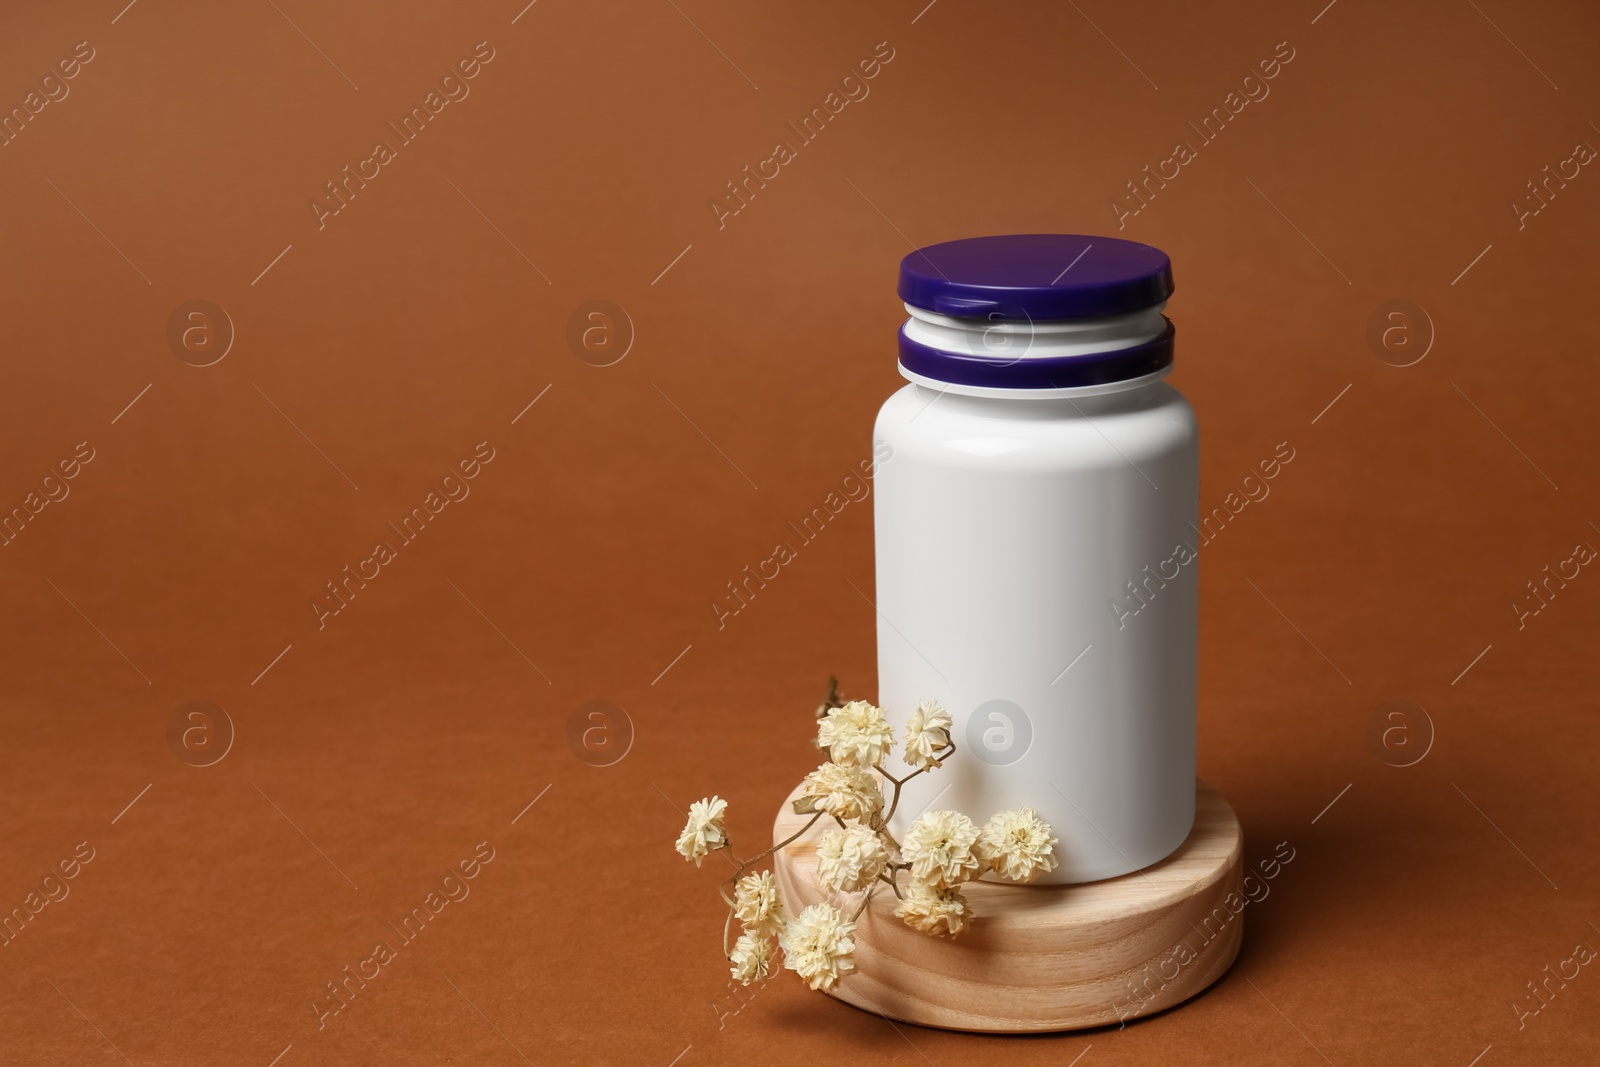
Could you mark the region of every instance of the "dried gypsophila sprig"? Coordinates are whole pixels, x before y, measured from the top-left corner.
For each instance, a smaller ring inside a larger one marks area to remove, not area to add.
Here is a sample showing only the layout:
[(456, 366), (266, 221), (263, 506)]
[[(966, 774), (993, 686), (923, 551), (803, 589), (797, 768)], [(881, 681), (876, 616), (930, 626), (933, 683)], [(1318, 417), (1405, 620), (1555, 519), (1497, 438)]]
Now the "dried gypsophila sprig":
[[(954, 752), (952, 715), (935, 702), (922, 702), (907, 722), (901, 758), (912, 772), (897, 778), (881, 766), (896, 742), (884, 711), (864, 701), (844, 701), (831, 677), (828, 696), (817, 712), (816, 746), (827, 751), (829, 759), (807, 776), (802, 797), (794, 802), (795, 813), (812, 816), (796, 833), (747, 861), (734, 859), (723, 822), (728, 804), (715, 795), (693, 804), (677, 850), (698, 865), (712, 850), (727, 849), (735, 870), (721, 890), (729, 910), (722, 941), (732, 977), (746, 985), (769, 977), (776, 948), (781, 948), (784, 963), (813, 989), (829, 990), (854, 969), (855, 925), (881, 884), (887, 884), (898, 900), (893, 914), (915, 930), (941, 936), (959, 935), (976, 917), (959, 886), (988, 872), (1014, 882), (1028, 882), (1058, 866), (1052, 828), (1030, 808), (999, 812), (980, 828), (960, 812), (941, 810), (923, 813), (907, 829), (903, 846), (887, 829), (907, 781), (940, 767)], [(797, 916), (787, 917), (771, 872), (747, 873), (750, 867), (804, 836), (826, 814), (839, 826), (826, 832), (817, 846), (818, 882), (833, 894), (863, 894), (849, 919), (833, 902), (811, 904)], [(880, 778), (893, 786), (886, 812)], [(741, 931), (730, 949), (728, 938), (736, 918)], [(909, 880), (903, 890), (898, 879), (903, 871)]]

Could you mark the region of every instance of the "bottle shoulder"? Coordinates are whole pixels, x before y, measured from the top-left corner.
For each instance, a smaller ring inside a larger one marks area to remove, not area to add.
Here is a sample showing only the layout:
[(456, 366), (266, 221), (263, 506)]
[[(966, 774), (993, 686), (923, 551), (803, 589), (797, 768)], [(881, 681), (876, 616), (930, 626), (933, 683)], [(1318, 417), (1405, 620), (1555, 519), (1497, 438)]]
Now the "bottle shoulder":
[(1195, 412), (1181, 392), (1165, 382), (1156, 382), (1136, 390), (1084, 398), (1002, 400), (943, 393), (923, 385), (909, 384), (890, 396), (879, 409), (874, 432), (876, 438), (911, 444), (922, 442), (934, 445), (950, 440), (977, 436), (1026, 442), (1073, 442), (1080, 438), (1119, 434), (1142, 440), (1181, 445), (1198, 439), (1198, 425)]

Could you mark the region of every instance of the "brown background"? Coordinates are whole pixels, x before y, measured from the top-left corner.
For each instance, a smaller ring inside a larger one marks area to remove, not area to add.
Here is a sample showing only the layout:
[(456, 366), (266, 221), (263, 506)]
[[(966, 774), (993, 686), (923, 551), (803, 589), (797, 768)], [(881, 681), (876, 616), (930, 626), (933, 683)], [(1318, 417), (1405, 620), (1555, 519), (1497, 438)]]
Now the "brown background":
[[(1600, 976), (1589, 966), (1521, 1029), (1510, 1004), (1582, 942), (1600, 946), (1595, 788), (1598, 578), (1586, 569), (1520, 632), (1510, 603), (1581, 540), (1598, 546), (1593, 289), (1600, 177), (1587, 168), (1520, 231), (1510, 206), (1529, 180), (1600, 136), (1592, 49), (1600, 19), (1576, 5), (1489, 2), (1186, 5), (734, 4), (719, 1), (432, 3), (110, 3), (10, 6), (0, 22), (0, 104), (11, 108), (83, 39), (96, 56), (0, 155), (5, 214), (0, 506), (13, 508), (82, 440), (96, 456), (0, 555), (5, 612), (0, 909), (14, 909), (83, 840), (96, 856), (0, 955), (0, 1061), (25, 1064), (680, 1063), (1006, 1058), (1015, 1063), (1539, 1063), (1588, 1061), (1600, 1032)], [(1202, 419), (1204, 506), (1212, 507), (1282, 440), (1297, 458), (1203, 555), (1200, 768), (1240, 812), (1252, 862), (1287, 840), (1297, 855), (1246, 914), (1247, 944), (1231, 974), (1192, 1005), (1120, 1031), (1009, 1040), (898, 1027), (808, 992), (786, 973), (739, 1007), (721, 971), (716, 866), (688, 868), (670, 848), (688, 801), (714, 791), (732, 799), (735, 844), (758, 845), (780, 798), (814, 761), (807, 717), (831, 671), (857, 696), (874, 692), (872, 576), (870, 505), (853, 505), (721, 631), (708, 604), (867, 456), (874, 409), (894, 389), (895, 265), (911, 245), (998, 231), (1116, 232), (1109, 203), (1285, 40), (1295, 60), (1122, 231), (1170, 252), (1178, 279), (1179, 385)], [(496, 56), (414, 143), (320, 230), (307, 203), (482, 40)], [(471, 488), (322, 630), (308, 605), (482, 440), (496, 451)], [(484, 839), (496, 852), (460, 900), (321, 1029), (309, 1004)], [(853, 103), (723, 230), (707, 205), (884, 40), (896, 56)], [(601, 369), (568, 349), (567, 318), (592, 298), (620, 304), (637, 334), (625, 360)], [(1421, 304), (1437, 336), (1423, 361), (1397, 369), (1367, 344), (1367, 320), (1393, 298)], [(225, 308), (237, 336), (224, 360), (196, 368), (168, 347), (167, 319), (194, 298)], [(568, 717), (593, 698), (627, 709), (633, 746), (615, 766), (589, 767), (566, 743)], [(237, 736), (214, 766), (191, 767), (167, 745), (168, 721), (190, 699), (220, 704)], [(1397, 699), (1427, 710), (1410, 716), (1409, 750), (1370, 742), (1373, 714)]]

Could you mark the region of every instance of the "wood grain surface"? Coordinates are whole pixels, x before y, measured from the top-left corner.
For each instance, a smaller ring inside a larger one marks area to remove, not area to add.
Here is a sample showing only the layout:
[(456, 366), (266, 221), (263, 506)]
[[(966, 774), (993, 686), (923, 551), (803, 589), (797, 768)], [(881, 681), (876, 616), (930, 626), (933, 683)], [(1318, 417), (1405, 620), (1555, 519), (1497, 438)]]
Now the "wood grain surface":
[[(898, 1020), (956, 1030), (1007, 1032), (1067, 1030), (1121, 1023), (1178, 1004), (1214, 983), (1235, 960), (1242, 937), (1245, 898), (1241, 895), (1243, 839), (1238, 819), (1222, 795), (1198, 782), (1195, 825), (1182, 846), (1166, 860), (1127, 876), (1074, 886), (1028, 886), (982, 881), (962, 887), (979, 919), (956, 938), (934, 937), (911, 929), (894, 916), (895, 897), (886, 890), (878, 892), (856, 923), (856, 972), (844, 978), (831, 993), (842, 1001)], [(826, 819), (774, 857), (782, 896), (791, 913), (830, 897), (817, 881), (815, 853)], [(774, 842), (793, 836), (806, 822), (786, 800), (773, 825)], [(853, 914), (861, 895), (852, 893), (841, 906)]]

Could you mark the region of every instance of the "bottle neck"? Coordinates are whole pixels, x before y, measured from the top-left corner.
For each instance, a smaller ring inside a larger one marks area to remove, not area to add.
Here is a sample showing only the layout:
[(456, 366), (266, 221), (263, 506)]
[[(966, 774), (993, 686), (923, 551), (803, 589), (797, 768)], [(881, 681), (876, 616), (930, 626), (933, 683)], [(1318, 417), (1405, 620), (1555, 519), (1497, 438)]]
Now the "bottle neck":
[[(1010, 399), (1085, 397), (1143, 388), (1165, 377), (1170, 369), (1170, 323), (1163, 317), (1164, 302), (1138, 311), (1112, 316), (1066, 320), (1033, 321), (1018, 319), (952, 317), (905, 305), (910, 317), (902, 327), (902, 375), (922, 386), (964, 395)], [(1080, 365), (1109, 365), (1120, 353), (1151, 350), (1165, 340), (1168, 347), (1166, 360), (1124, 361), (1130, 370), (1124, 378), (1113, 373), (1109, 380), (1077, 381), (1070, 369)], [(982, 381), (953, 380), (925, 372), (930, 362), (925, 359), (908, 368), (905, 356), (908, 348), (935, 355), (946, 354), (953, 360), (932, 362), (969, 366), (980, 365), (1001, 373), (987, 373)], [(1032, 381), (1032, 386), (1010, 387), (1007, 378)], [(1066, 373), (1042, 373), (1045, 368), (1060, 368)], [(1041, 381), (1063, 383), (1039, 387)]]
[(1098, 392), (1066, 390), (993, 390), (981, 393), (932, 381), (911, 383), (919, 398), (918, 409), (931, 408), (931, 415), (964, 413), (975, 416), (1027, 421), (1056, 421), (1088, 418), (1093, 419), (1144, 409), (1167, 402), (1176, 393), (1157, 378), (1145, 381), (1117, 383), (1117, 388)]

